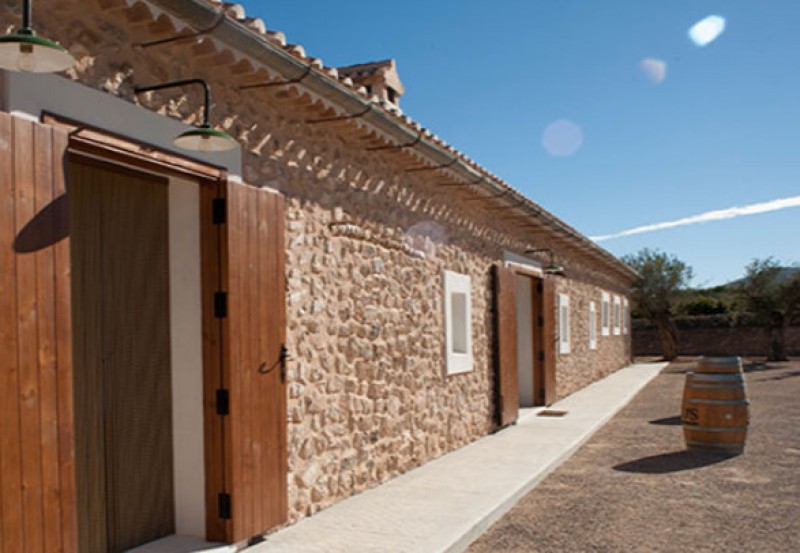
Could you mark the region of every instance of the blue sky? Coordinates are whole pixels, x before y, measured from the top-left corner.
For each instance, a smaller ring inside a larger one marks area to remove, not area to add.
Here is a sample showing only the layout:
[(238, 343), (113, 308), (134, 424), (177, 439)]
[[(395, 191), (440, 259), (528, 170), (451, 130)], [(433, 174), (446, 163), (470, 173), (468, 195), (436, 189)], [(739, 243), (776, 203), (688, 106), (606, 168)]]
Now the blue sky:
[[(284, 31), (290, 43), (301, 43), (309, 54), (337, 66), (394, 57), (407, 92), (400, 104), (409, 115), (588, 236), (608, 235), (643, 225), (679, 219), (709, 211), (800, 196), (800, 4), (795, 0), (679, 0), (644, 2), (640, 0), (406, 0), (381, 4), (364, 0), (281, 2), (245, 1), (248, 14), (262, 17), (269, 28)], [(782, 210), (649, 232), (600, 242), (618, 256), (650, 246), (676, 255), (695, 268), (694, 285), (714, 285), (738, 278), (751, 258), (773, 255), (785, 263), (800, 262), (800, 206)], [(566, 119), (581, 127), (584, 141), (572, 156), (552, 156), (543, 146), (543, 133), (550, 123)], [(701, 48), (686, 35), (691, 26), (711, 14), (725, 18), (725, 30), (717, 39)], [(666, 78), (656, 83), (639, 68), (645, 58), (657, 59), (666, 65)]]

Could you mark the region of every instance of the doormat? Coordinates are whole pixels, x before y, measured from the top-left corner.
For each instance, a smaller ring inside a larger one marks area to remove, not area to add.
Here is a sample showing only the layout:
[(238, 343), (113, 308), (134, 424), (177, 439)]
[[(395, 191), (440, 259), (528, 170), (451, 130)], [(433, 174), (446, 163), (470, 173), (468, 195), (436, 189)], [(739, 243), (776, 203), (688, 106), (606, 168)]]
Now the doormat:
[(561, 417), (565, 416), (569, 411), (559, 410), (545, 409), (547, 410), (540, 411), (536, 416), (551, 417)]

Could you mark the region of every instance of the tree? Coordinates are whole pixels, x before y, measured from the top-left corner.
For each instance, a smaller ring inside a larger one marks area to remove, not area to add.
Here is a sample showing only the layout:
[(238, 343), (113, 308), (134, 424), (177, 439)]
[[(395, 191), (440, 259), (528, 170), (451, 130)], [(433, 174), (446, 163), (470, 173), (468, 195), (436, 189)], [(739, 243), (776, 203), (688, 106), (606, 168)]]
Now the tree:
[(659, 332), (662, 354), (666, 360), (676, 359), (678, 352), (678, 342), (677, 329), (672, 318), (672, 306), (680, 291), (687, 287), (692, 277), (692, 268), (674, 256), (660, 251), (644, 248), (636, 254), (623, 257), (623, 261), (639, 272), (640, 278), (632, 285), (632, 300), (634, 308), (644, 317), (652, 322)]
[(784, 278), (785, 271), (773, 257), (763, 259), (755, 259), (746, 267), (746, 277), (738, 289), (744, 312), (751, 316), (756, 324), (764, 327), (768, 335), (769, 342), (768, 361), (788, 361), (786, 349), (786, 330), (792, 320), (800, 311), (800, 271), (793, 272), (788, 278)]

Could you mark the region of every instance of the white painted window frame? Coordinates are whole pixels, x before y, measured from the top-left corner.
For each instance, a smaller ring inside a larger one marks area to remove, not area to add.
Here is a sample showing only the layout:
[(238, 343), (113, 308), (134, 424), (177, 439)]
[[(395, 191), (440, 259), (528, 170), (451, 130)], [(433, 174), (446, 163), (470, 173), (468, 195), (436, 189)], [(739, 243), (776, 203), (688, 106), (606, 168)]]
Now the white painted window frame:
[(610, 336), (610, 322), (611, 317), (610, 312), (610, 295), (606, 292), (602, 292), (601, 297), (601, 336)]
[[(447, 376), (469, 372), (473, 371), (473, 365), (471, 315), (471, 285), (470, 276), (450, 271), (444, 271), (444, 292), (446, 359), (445, 373)], [(458, 326), (453, 319), (453, 304), (452, 299), (454, 294), (465, 294), (466, 310), (464, 325), (466, 353), (458, 352), (454, 350), (455, 331)]]
[(597, 350), (597, 310), (595, 301), (589, 301), (589, 324), (588, 328), (589, 342), (589, 350)]
[(622, 321), (622, 329), (623, 335), (628, 335), (629, 331), (629, 303), (627, 298), (623, 298)]
[(570, 297), (566, 294), (558, 293), (558, 328), (559, 354), (569, 354), (571, 351), (571, 339), (570, 316)]
[(615, 295), (613, 299), (613, 310), (612, 314), (613, 322), (613, 335), (617, 336), (621, 334), (621, 322), (622, 314), (621, 301), (620, 297)]

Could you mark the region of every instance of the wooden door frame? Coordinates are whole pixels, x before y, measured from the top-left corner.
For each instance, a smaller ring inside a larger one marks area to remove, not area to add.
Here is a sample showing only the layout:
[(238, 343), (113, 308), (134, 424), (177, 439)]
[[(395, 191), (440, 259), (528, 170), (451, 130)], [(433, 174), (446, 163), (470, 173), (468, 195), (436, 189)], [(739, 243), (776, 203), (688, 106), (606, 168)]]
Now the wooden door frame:
[(548, 347), (555, 344), (555, 326), (553, 320), (554, 312), (548, 318), (545, 307), (548, 302), (545, 298), (547, 277), (539, 271), (513, 262), (502, 264), (507, 268), (512, 270), (516, 276), (523, 276), (532, 279), (532, 313), (534, 320), (534, 333), (532, 338), (534, 345), (534, 406), (545, 406), (553, 402), (555, 397), (555, 356), (554, 347)]
[(225, 226), (215, 223), (215, 199), (224, 198), (229, 176), (225, 168), (197, 161), (143, 142), (116, 134), (58, 115), (46, 112), (41, 115), (43, 123), (64, 129), (68, 132), (67, 154), (98, 160), (124, 171), (127, 166), (168, 177), (180, 177), (197, 183), (200, 191), (200, 259), (202, 306), (202, 325), (204, 450), (206, 541), (230, 542), (231, 522), (219, 517), (220, 493), (230, 488), (231, 478), (230, 467), (225, 464), (225, 452), (230, 450), (229, 417), (218, 415), (217, 402), (217, 389), (226, 388), (230, 375), (224, 347), (229, 342), (227, 319), (215, 317), (215, 294), (227, 277), (226, 250), (227, 239)]

